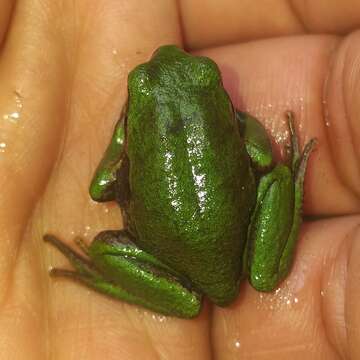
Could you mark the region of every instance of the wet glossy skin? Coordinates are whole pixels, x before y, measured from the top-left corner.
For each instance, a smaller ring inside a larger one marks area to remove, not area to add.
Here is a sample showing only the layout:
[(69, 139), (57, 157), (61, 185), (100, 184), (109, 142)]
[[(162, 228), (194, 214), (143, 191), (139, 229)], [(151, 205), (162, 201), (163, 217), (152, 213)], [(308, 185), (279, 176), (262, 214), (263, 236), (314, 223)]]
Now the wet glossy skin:
[(300, 157), (291, 119), (290, 125), (293, 154), (291, 166), (278, 165), (264, 176), (264, 170), (270, 168), (272, 160), (270, 143), (262, 126), (251, 116), (236, 111), (222, 85), (220, 73), (215, 63), (209, 58), (192, 56), (173, 46), (164, 46), (157, 50), (150, 61), (137, 67), (130, 73), (128, 82), (129, 94), (128, 105), (117, 125), (111, 142), (89, 188), (92, 198), (97, 201), (117, 201), (122, 209), (126, 224), (125, 229), (118, 231), (106, 231), (99, 234), (89, 247), (80, 243), (90, 261), (75, 253), (53, 236), (45, 237), (68, 257), (76, 269), (73, 274), (57, 269), (52, 274), (74, 277), (95, 289), (122, 300), (141, 305), (162, 313), (183, 317), (194, 317), (200, 312), (202, 294), (218, 305), (224, 306), (232, 302), (237, 296), (241, 279), (247, 274), (252, 285), (259, 290), (270, 292), (289, 271), (301, 219), (302, 191), (307, 158), (314, 144), (311, 140)]
[[(172, 48), (166, 48), (156, 54), (151, 62), (136, 68), (129, 76), (129, 107), (127, 123), (128, 135), (128, 155), (130, 164), (139, 164), (130, 167), (131, 200), (129, 210), (131, 228), (137, 236), (137, 244), (185, 276), (214, 302), (223, 305), (232, 301), (237, 294), (242, 253), (251, 209), (255, 200), (255, 183), (250, 164), (229, 97), (223, 89), (219, 72), (215, 64), (208, 58), (193, 57)], [(146, 112), (139, 112), (138, 108), (146, 108)]]

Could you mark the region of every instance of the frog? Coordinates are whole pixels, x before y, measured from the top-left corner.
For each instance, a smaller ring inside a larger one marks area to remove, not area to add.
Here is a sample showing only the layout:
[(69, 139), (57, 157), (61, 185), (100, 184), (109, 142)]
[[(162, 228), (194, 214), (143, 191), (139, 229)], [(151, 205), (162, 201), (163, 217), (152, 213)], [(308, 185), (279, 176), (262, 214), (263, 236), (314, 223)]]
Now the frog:
[(247, 278), (254, 289), (264, 292), (272, 292), (287, 275), (291, 269), (301, 222), (304, 192), (304, 179), (308, 161), (316, 141), (312, 138), (300, 152), (297, 136), (294, 127), (294, 114), (287, 112), (290, 141), (287, 161), (275, 164), (270, 137), (261, 123), (254, 116), (236, 109), (224, 87), (219, 66), (208, 57), (192, 55), (174, 45), (163, 45), (155, 51), (149, 61), (135, 67), (128, 75), (128, 97), (117, 122), (110, 142), (91, 182), (89, 192), (92, 199), (97, 202), (115, 201), (120, 207), (124, 225), (122, 229), (101, 231), (89, 244), (79, 238), (74, 239), (79, 249), (74, 249), (52, 234), (45, 234), (43, 239), (59, 250), (70, 262), (74, 269), (52, 268), (49, 273), (53, 276), (70, 278), (108, 296), (164, 315), (182, 318), (194, 318), (200, 313), (204, 297), (217, 306), (224, 307), (234, 302), (238, 295), (242, 281)]

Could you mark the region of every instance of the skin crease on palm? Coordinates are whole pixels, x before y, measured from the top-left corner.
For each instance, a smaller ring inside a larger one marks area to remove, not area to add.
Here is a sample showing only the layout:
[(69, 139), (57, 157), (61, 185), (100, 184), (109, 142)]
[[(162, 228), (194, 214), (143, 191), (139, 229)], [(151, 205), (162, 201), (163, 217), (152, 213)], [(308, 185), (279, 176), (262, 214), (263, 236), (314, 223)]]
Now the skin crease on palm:
[[(349, 359), (360, 359), (360, 230), (360, 184), (359, 180), (360, 108), (360, 7), (358, 1), (247, 1), (225, 0), (221, 6), (210, 0), (159, 1), (71, 0), (2, 0), (0, 4), (0, 187), (0, 290), (0, 353), (2, 359), (207, 359)], [(238, 300), (228, 308), (219, 308), (206, 303), (200, 316), (193, 320), (168, 318), (104, 297), (73, 282), (49, 278), (49, 266), (68, 266), (65, 259), (42, 241), (42, 235), (50, 231), (69, 243), (77, 235), (89, 242), (100, 230), (121, 228), (119, 208), (114, 203), (98, 204), (90, 200), (87, 191), (91, 177), (110, 137), (112, 128), (125, 101), (127, 73), (138, 63), (146, 61), (158, 45), (174, 43), (215, 59), (222, 71), (225, 85), (235, 105), (260, 118), (273, 138), (275, 153), (279, 159), (288, 136), (283, 112), (290, 109), (296, 114), (296, 126), (302, 145), (313, 136), (318, 139), (317, 149), (311, 157), (305, 183), (305, 215), (312, 217), (303, 224), (292, 272), (274, 293), (260, 294), (244, 282)]]

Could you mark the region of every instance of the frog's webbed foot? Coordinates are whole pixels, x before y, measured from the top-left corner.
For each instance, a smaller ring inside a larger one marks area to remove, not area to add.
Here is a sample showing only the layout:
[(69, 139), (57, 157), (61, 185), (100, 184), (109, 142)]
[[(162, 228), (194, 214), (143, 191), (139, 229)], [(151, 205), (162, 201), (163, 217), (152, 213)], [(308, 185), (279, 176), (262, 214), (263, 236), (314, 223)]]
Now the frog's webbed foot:
[(301, 154), (299, 150), (298, 140), (294, 129), (293, 116), (291, 112), (287, 113), (290, 136), (290, 146), (291, 152), (290, 165), (279, 164), (269, 173), (260, 178), (257, 193), (257, 202), (251, 218), (251, 222), (249, 227), (247, 249), (244, 256), (244, 267), (248, 266), (249, 280), (253, 287), (261, 291), (272, 291), (289, 272), (292, 262), (294, 250), (297, 240), (302, 217), (303, 195), (303, 185), (308, 159), (316, 143), (315, 139), (310, 140), (305, 146)]
[(154, 311), (169, 315), (188, 318), (196, 316), (199, 312), (201, 307), (201, 296), (173, 271), (150, 254), (138, 248), (133, 242), (130, 234), (125, 230), (118, 231), (104, 231), (97, 235), (89, 247), (81, 240), (76, 240), (79, 247), (87, 256), (85, 257), (77, 253), (68, 246), (52, 235), (45, 235), (44, 240), (50, 243), (66, 256), (76, 271), (55, 268), (50, 271), (51, 276), (71, 277), (100, 292), (120, 300), (140, 305)]
[(50, 234), (46, 234), (43, 238), (45, 242), (47, 242), (51, 244), (55, 247), (68, 258), (71, 263), (77, 271), (76, 272), (63, 269), (53, 268), (50, 270), (50, 274), (55, 276), (63, 274), (70, 277), (72, 273), (75, 273), (79, 276), (83, 275), (90, 276), (90, 274), (96, 274), (96, 271), (91, 264), (89, 260), (76, 252), (56, 237)]

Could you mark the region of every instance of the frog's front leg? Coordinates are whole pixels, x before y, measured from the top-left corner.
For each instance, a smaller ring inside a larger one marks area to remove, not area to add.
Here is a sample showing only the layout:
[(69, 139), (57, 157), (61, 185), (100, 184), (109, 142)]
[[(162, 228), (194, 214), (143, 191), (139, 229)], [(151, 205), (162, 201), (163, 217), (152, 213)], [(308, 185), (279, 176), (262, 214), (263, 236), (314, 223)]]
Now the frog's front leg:
[(60, 269), (52, 269), (51, 274), (55, 276), (64, 276), (73, 278), (100, 292), (120, 300), (139, 305), (154, 311), (168, 315), (189, 318), (196, 316), (199, 312), (201, 307), (201, 296), (191, 288), (187, 282), (179, 277), (167, 266), (163, 264), (153, 256), (138, 248), (133, 242), (130, 234), (125, 230), (118, 231), (105, 231), (98, 234), (89, 247), (81, 242), (81, 249), (86, 253), (86, 257), (80, 255), (58, 239), (51, 235), (45, 235), (44, 240), (50, 243), (63, 253), (74, 267), (75, 271)]
[(253, 168), (259, 172), (263, 172), (271, 167), (273, 163), (273, 158), (271, 144), (270, 140), (265, 129), (261, 123), (254, 117), (247, 113), (236, 110), (235, 111), (236, 118), (239, 124), (240, 132), (244, 139), (246, 150), (251, 160)]
[(119, 179), (118, 172), (125, 169), (127, 164), (123, 164), (128, 160), (124, 151), (125, 139), (125, 127), (127, 107), (126, 104), (122, 110), (120, 118), (115, 127), (111, 140), (101, 161), (97, 168), (92, 180), (89, 191), (91, 198), (96, 201), (101, 202), (116, 200), (117, 193), (126, 193), (126, 191), (116, 191), (116, 185)]
[(310, 140), (306, 145), (301, 155), (299, 151), (297, 138), (294, 129), (292, 113), (288, 113), (288, 122), (291, 138), (291, 147), (292, 153), (290, 165), (279, 164), (269, 173), (260, 178), (257, 193), (257, 202), (251, 218), (248, 234), (247, 249), (245, 253), (245, 262), (248, 268), (249, 280), (253, 287), (261, 291), (272, 291), (286, 275), (290, 269), (301, 222), (303, 198), (303, 184), (308, 158), (315, 145), (315, 139)]

